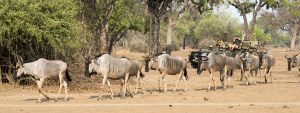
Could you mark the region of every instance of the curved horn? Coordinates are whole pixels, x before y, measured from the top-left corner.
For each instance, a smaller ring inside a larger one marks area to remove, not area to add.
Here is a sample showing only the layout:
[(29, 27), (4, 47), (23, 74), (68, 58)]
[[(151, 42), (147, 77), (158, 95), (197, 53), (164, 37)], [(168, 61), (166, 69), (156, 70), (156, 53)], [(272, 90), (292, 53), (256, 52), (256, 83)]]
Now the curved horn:
[(23, 64), (23, 60), (21, 56), (17, 55), (17, 63), (22, 64)]

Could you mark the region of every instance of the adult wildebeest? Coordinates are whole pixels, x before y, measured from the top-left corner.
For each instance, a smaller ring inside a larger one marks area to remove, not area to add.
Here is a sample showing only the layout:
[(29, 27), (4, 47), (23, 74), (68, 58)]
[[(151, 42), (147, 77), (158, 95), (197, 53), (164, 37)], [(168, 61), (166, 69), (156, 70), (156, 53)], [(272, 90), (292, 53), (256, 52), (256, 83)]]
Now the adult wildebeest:
[[(140, 88), (143, 89), (141, 81), (140, 82), (141, 78), (145, 77), (143, 76), (145, 75), (141, 72), (142, 68), (143, 65), (141, 61), (137, 60), (130, 59), (126, 58), (130, 61), (129, 72), (129, 77), (135, 76), (136, 78), (136, 82), (135, 93), (139, 92), (138, 91), (138, 88), (140, 84)], [(121, 58), (125, 58), (127, 57), (123, 57)]]
[(33, 75), (36, 80), (38, 86), (38, 90), (40, 95), (37, 102), (40, 103), (41, 101), (41, 96), (44, 95), (48, 100), (49, 98), (49, 97), (43, 93), (41, 89), (44, 81), (45, 81), (45, 79), (54, 77), (58, 76), (59, 78), (60, 87), (58, 93), (59, 94), (60, 94), (62, 86), (64, 86), (66, 95), (64, 100), (67, 101), (68, 98), (67, 87), (68, 84), (67, 81), (72, 81), (68, 72), (67, 65), (65, 62), (58, 60), (49, 60), (42, 58), (41, 58), (36, 61), (27, 63), (23, 63), (22, 59), (19, 60), (16, 66), (17, 70), (17, 77), (19, 77), (23, 74), (28, 75)]
[(183, 79), (185, 86), (184, 92), (185, 91), (187, 91), (187, 87), (186, 80), (188, 79), (187, 70), (187, 61), (184, 59), (180, 57), (173, 57), (167, 54), (162, 54), (158, 56), (156, 56), (158, 57), (151, 60), (157, 64), (157, 67), (153, 67), (153, 68), (157, 68), (160, 73), (159, 79), (158, 82), (159, 91), (161, 91), (161, 81), (163, 81), (164, 87), (164, 92), (168, 91), (167, 90), (167, 86), (165, 80), (165, 76), (166, 74), (170, 75), (174, 75), (179, 74), (177, 78), (177, 83), (176, 81), (175, 87), (173, 90), (173, 92), (175, 92), (177, 88), (178, 84), (181, 78), (182, 79)]
[(272, 55), (268, 54), (268, 51), (260, 51), (262, 52), (258, 52), (259, 58), (260, 75), (260, 79), (262, 77), (261, 70), (264, 69), (264, 73), (265, 83), (267, 83), (267, 76), (266, 78), (267, 74), (268, 74), (268, 75), (271, 80), (272, 83), (272, 70), (274, 66), (276, 61), (274, 57)]
[(296, 54), (298, 55), (294, 55), (293, 57), (288, 57), (288, 55), (285, 56), (286, 60), (287, 58), (288, 66), (288, 71), (291, 71), (292, 68), (297, 67), (300, 73), (300, 54)]
[(95, 73), (101, 75), (103, 78), (101, 88), (101, 93), (98, 97), (98, 101), (100, 99), (102, 99), (102, 95), (103, 89), (106, 83), (108, 84), (111, 94), (111, 100), (113, 97), (113, 92), (110, 86), (110, 83), (108, 79), (117, 80), (122, 80), (122, 86), (124, 82), (124, 88), (122, 97), (125, 98), (125, 95), (128, 83), (128, 79), (130, 74), (130, 66), (131, 62), (126, 58), (116, 58), (107, 54), (103, 54), (95, 60), (89, 60), (86, 62), (85, 75), (86, 76), (88, 77), (92, 75), (91, 74)]
[(208, 59), (208, 67), (207, 71), (208, 70), (210, 74), (209, 81), (209, 83), (207, 91), (211, 90), (210, 89), (211, 82), (213, 82), (214, 86), (214, 90), (216, 90), (216, 86), (214, 77), (213, 76), (213, 72), (215, 71), (219, 71), (220, 77), (220, 81), (222, 82), (222, 86), (224, 90), (225, 89), (225, 85), (224, 80), (226, 70), (224, 70), (225, 68), (226, 61), (226, 57), (221, 53), (223, 52), (217, 51), (213, 51), (209, 53), (207, 57)]
[[(245, 74), (245, 77), (247, 81), (247, 85), (251, 84), (253, 80), (253, 72), (255, 72), (255, 76), (256, 76), (258, 71), (259, 71), (259, 57), (256, 53), (250, 52), (246, 52), (246, 54), (244, 60), (246, 60), (246, 67), (245, 71), (249, 71), (247, 72), (249, 73)], [(249, 82), (248, 77), (250, 74), (250, 80)], [(256, 84), (256, 81), (253, 82)]]

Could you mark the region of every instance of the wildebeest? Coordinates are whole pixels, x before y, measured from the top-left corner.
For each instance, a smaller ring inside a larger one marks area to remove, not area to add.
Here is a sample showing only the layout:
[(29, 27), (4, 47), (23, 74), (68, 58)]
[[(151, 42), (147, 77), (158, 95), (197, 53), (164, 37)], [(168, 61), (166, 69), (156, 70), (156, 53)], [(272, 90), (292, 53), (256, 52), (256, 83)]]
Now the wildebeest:
[(208, 63), (209, 65), (208, 60), (207, 56), (203, 57), (195, 58), (195, 59), (198, 64), (197, 65), (197, 74), (201, 74), (202, 72), (207, 70), (208, 68)]
[[(230, 83), (230, 80), (233, 75), (234, 70), (238, 68), (237, 61), (236, 62), (235, 58), (227, 56), (225, 56), (225, 68), (224, 66), (225, 69), (223, 70), (227, 71), (225, 73), (225, 79), (228, 79), (228, 83)], [(225, 83), (226, 86), (226, 80), (224, 81)]]
[[(247, 75), (246, 73), (245, 76), (247, 81), (247, 85), (251, 84), (253, 80), (253, 72), (255, 72), (255, 76), (256, 76), (258, 71), (259, 71), (259, 57), (256, 53), (250, 52), (246, 52), (245, 58), (244, 58), (246, 61), (246, 69), (244, 69), (248, 71)], [(250, 74), (250, 80), (249, 82), (248, 77)], [(256, 83), (256, 81), (253, 82)]]
[(291, 71), (292, 68), (297, 67), (300, 73), (300, 54), (298, 54), (291, 57), (288, 57), (288, 55), (285, 56), (286, 60), (287, 58), (288, 66), (288, 71)]
[(175, 87), (173, 90), (173, 92), (175, 92), (177, 88), (178, 84), (181, 78), (182, 79), (183, 79), (185, 86), (184, 92), (185, 91), (187, 91), (187, 87), (186, 80), (188, 79), (187, 70), (187, 61), (184, 59), (180, 57), (174, 57), (167, 54), (162, 54), (158, 56), (156, 56), (158, 57), (151, 60), (157, 63), (157, 67), (156, 67), (160, 73), (159, 79), (158, 82), (159, 91), (163, 91), (161, 89), (161, 81), (163, 81), (164, 87), (164, 92), (168, 91), (167, 90), (167, 86), (165, 80), (165, 76), (166, 74), (170, 75), (174, 75), (179, 74), (177, 78), (177, 83), (176, 81)]
[[(142, 62), (138, 60), (129, 59), (127, 58), (130, 62), (129, 71), (129, 77), (135, 76), (136, 78), (136, 82), (135, 93), (139, 92), (138, 91), (138, 89), (139, 85), (141, 89), (143, 89), (141, 81), (140, 81), (142, 77), (143, 79), (144, 75), (141, 71), (143, 66)], [(123, 57), (121, 58), (125, 58), (127, 57)]]
[[(272, 70), (274, 66), (276, 61), (274, 57), (267, 52), (269, 51), (261, 51), (263, 52), (258, 52), (259, 58), (259, 64), (260, 70), (264, 69), (264, 73), (265, 83), (267, 83), (267, 73), (268, 75), (271, 80), (272, 83)], [(262, 74), (260, 74), (260, 77), (262, 77)]]
[(208, 70), (210, 74), (209, 81), (208, 89), (207, 91), (211, 90), (210, 89), (211, 82), (213, 82), (214, 86), (214, 90), (216, 89), (215, 78), (214, 80), (213, 73), (215, 71), (219, 71), (220, 76), (220, 80), (222, 83), (223, 90), (225, 88), (224, 79), (226, 70), (224, 70), (225, 68), (226, 61), (226, 57), (221, 53), (223, 52), (217, 51), (213, 51), (209, 53), (207, 57), (208, 59)]
[(23, 60), (21, 58), (18, 62), (16, 66), (17, 70), (17, 77), (19, 77), (23, 74), (27, 75), (31, 75), (34, 76), (38, 86), (38, 90), (40, 95), (37, 102), (40, 103), (41, 101), (41, 96), (44, 95), (48, 100), (49, 98), (49, 97), (43, 93), (41, 89), (44, 81), (48, 78), (50, 78), (58, 76), (59, 78), (60, 87), (58, 93), (59, 95), (60, 93), (63, 85), (65, 89), (65, 99), (63, 100), (67, 101), (68, 97), (67, 86), (68, 85), (67, 81), (72, 81), (68, 72), (68, 68), (66, 63), (60, 60), (49, 60), (42, 58), (41, 58), (36, 61), (23, 64)]
[(122, 97), (125, 98), (125, 95), (128, 83), (128, 80), (130, 73), (129, 69), (131, 68), (130, 66), (131, 62), (126, 58), (116, 58), (107, 54), (103, 54), (95, 60), (87, 61), (86, 64), (85, 72), (85, 76), (89, 77), (91, 74), (95, 73), (101, 75), (103, 78), (101, 88), (101, 93), (98, 97), (98, 101), (100, 99), (102, 99), (102, 95), (103, 89), (106, 83), (107, 83), (111, 93), (111, 100), (113, 97), (113, 92), (110, 86), (110, 83), (108, 79), (117, 80), (122, 80), (122, 83), (124, 83), (124, 88)]

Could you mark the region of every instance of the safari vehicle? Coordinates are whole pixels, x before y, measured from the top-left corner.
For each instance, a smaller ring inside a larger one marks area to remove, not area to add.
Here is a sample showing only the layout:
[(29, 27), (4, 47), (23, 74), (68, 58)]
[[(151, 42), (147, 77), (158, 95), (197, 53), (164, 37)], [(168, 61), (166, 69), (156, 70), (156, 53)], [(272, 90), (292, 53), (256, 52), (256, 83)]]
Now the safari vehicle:
[(189, 56), (189, 60), (193, 68), (197, 68), (198, 66), (198, 62), (197, 64), (196, 58), (202, 58), (207, 56), (211, 50), (207, 49), (200, 49), (197, 51), (191, 51), (190, 55)]
[[(257, 41), (242, 41), (240, 46), (238, 46), (240, 47), (236, 49), (232, 51), (231, 50), (232, 54), (230, 54), (230, 56), (234, 56), (237, 51), (246, 51), (251, 50), (251, 51), (255, 50), (254, 51), (258, 49), (258, 48), (264, 46)], [(206, 57), (212, 50), (212, 48), (208, 49), (200, 49), (197, 51), (191, 51), (189, 56), (188, 57), (192, 67), (195, 68), (199, 67), (198, 66), (198, 64), (196, 60), (196, 59)], [(217, 50), (222, 51), (229, 51), (229, 49), (225, 47), (226, 48), (220, 48)], [(225, 45), (229, 43), (227, 42), (225, 42)]]

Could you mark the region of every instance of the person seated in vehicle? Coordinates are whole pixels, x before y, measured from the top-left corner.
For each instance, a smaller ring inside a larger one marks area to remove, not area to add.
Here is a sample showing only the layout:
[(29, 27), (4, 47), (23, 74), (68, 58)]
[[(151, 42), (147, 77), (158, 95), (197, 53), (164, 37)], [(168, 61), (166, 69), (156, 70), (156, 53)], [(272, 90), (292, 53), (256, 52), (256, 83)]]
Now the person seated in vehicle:
[(220, 49), (225, 48), (225, 45), (223, 41), (222, 40), (218, 40), (216, 46)]
[(213, 50), (213, 45), (210, 45), (208, 48), (208, 50)]
[(241, 40), (239, 37), (240, 36), (235, 36), (233, 42), (233, 44), (230, 44), (228, 45), (230, 50), (232, 50), (240, 47), (242, 41)]

